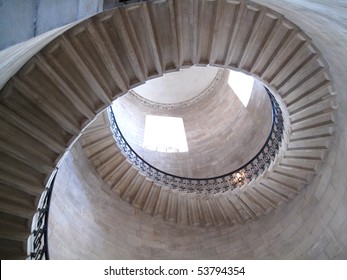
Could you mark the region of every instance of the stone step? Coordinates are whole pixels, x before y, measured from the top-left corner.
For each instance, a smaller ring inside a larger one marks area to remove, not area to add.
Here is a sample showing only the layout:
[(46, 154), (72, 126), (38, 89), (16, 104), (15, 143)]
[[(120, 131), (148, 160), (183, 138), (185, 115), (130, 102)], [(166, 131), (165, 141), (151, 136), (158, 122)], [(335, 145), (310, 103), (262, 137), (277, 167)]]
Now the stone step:
[(293, 166), (295, 167), (285, 166), (279, 165), (274, 172), (275, 173), (285, 176), (307, 183), (312, 175), (312, 170), (311, 172), (307, 172), (307, 170), (304, 170), (298, 167)]
[(220, 201), (223, 202), (224, 202), (224, 206), (228, 208), (225, 209), (229, 209), (230, 213), (234, 216), (234, 220), (233, 218), (228, 218), (230, 219), (232, 223), (238, 223), (243, 224), (245, 221), (244, 217), (241, 215), (240, 211), (236, 206), (235, 208), (235, 203), (233, 202), (231, 197), (226, 197)]
[(287, 105), (290, 115), (293, 115), (310, 108), (315, 108), (316, 105), (323, 101), (327, 98), (329, 98), (334, 94), (334, 90), (331, 85), (331, 82), (328, 80), (326, 80), (317, 85), (304, 93), (300, 97), (293, 100), (289, 103)]
[(188, 212), (189, 224), (192, 226), (197, 226), (201, 225), (201, 222), (202, 220), (199, 213), (198, 208), (198, 204), (197, 206), (198, 201), (196, 196), (192, 195), (188, 195), (187, 199), (188, 203), (187, 204), (188, 208)]
[(145, 202), (143, 209), (146, 213), (153, 215), (155, 211), (156, 207), (156, 206), (161, 189), (160, 187), (154, 184), (152, 184)]
[(149, 180), (145, 179), (142, 185), (140, 186), (138, 191), (135, 197), (132, 202), (132, 204), (135, 208), (144, 209), (144, 206), (147, 200), (147, 198), (150, 192), (153, 182)]
[[(272, 19), (269, 19), (263, 9), (259, 8), (260, 9), (253, 9), (252, 14), (252, 21), (247, 33), (246, 42), (248, 42), (244, 44), (245, 47), (241, 51), (241, 55), (237, 64), (239, 68), (247, 69), (251, 69), (251, 64), (253, 60), (256, 53), (255, 45), (256, 46), (260, 45), (258, 43), (265, 40), (263, 39), (269, 31), (270, 24), (273, 23)], [(268, 23), (268, 25), (264, 24)]]
[[(141, 7), (144, 11), (144, 23), (146, 27), (146, 32), (148, 35), (149, 40), (148, 44), (152, 50), (153, 64), (152, 69), (156, 71), (152, 71), (151, 75), (155, 75), (156, 72), (161, 75), (165, 71), (170, 71), (179, 69), (180, 62), (179, 60), (178, 39), (177, 26), (179, 23), (177, 19), (177, 11), (176, 7), (179, 3), (172, 1), (168, 1), (164, 3), (154, 2), (147, 7)], [(161, 22), (163, 25), (156, 25), (155, 22)], [(170, 32), (166, 32), (163, 30), (170, 30)]]
[(113, 147), (114, 143), (112, 145), (106, 148), (105, 151), (109, 152), (109, 158), (104, 159), (100, 159), (96, 156), (100, 154), (95, 154), (93, 155), (93, 159), (91, 159), (92, 164), (94, 165), (97, 171), (101, 176), (103, 178), (104, 178), (108, 177), (124, 160), (125, 162), (125, 158), (122, 154), (115, 152), (111, 152), (111, 150), (113, 151)]
[(250, 214), (248, 210), (239, 199), (237, 194), (236, 195), (230, 196), (227, 198), (230, 206), (234, 209), (234, 213), (236, 214), (238, 218), (240, 223), (245, 223), (245, 221), (249, 219), (251, 214)]
[(160, 217), (161, 218), (165, 218), (168, 206), (169, 200), (169, 196), (171, 196), (168, 189), (161, 188), (154, 212), (154, 216)]
[[(211, 208), (207, 198), (205, 197), (199, 197), (198, 201), (199, 205), (199, 212), (201, 216), (203, 219), (202, 224), (205, 226), (210, 226), (214, 225), (214, 223), (213, 218), (214, 220), (213, 214), (211, 210)], [(185, 210), (186, 210), (188, 206), (187, 205)]]
[(125, 172), (131, 168), (131, 164), (127, 161), (123, 159), (122, 160), (118, 165), (113, 167), (113, 164), (111, 167), (110, 171), (102, 176), (103, 180), (111, 185), (118, 181), (118, 179), (122, 177), (125, 173)]
[(10, 186), (4, 184), (0, 184), (0, 199), (9, 203), (12, 203), (29, 207), (35, 207), (37, 200), (38, 197), (34, 195), (26, 193), (21, 190), (16, 189)]
[(64, 80), (49, 64), (46, 59), (42, 54), (38, 54), (35, 58), (36, 58), (36, 62), (39, 67), (45, 72), (60, 91), (71, 103), (75, 108), (77, 110), (82, 114), (88, 119), (93, 119), (95, 115), (93, 111), (78, 95)]
[(299, 148), (288, 150), (285, 153), (284, 158), (288, 159), (307, 160), (321, 161), (324, 158), (326, 151), (327, 150), (322, 148), (322, 150), (319, 146), (315, 149), (309, 148), (302, 147), (304, 148)]
[(282, 49), (288, 45), (295, 35), (296, 29), (292, 24), (284, 23), (282, 19), (279, 19), (274, 26), (272, 26), (267, 42), (262, 51), (261, 56), (252, 67), (251, 71), (260, 77), (265, 78), (265, 72), (268, 67), (272, 64), (274, 59), (280, 57), (278, 56), (282, 53)]
[[(102, 75), (96, 75), (92, 72), (97, 70), (97, 68), (88, 67), (87, 64), (88, 60), (92, 58), (84, 53), (84, 47), (79, 41), (71, 39), (66, 35), (62, 35), (60, 41), (61, 46), (65, 53), (68, 58), (73, 62), (79, 73), (87, 83), (91, 89), (101, 102), (108, 106), (111, 104), (110, 92), (107, 92), (102, 86), (102, 81), (97, 78), (102, 79)], [(73, 45), (77, 43), (77, 47)]]
[[(95, 166), (97, 166), (101, 165), (101, 164), (109, 161), (110, 159), (115, 158), (122, 154), (117, 145), (115, 143), (114, 145), (110, 144), (103, 149), (97, 153), (91, 156), (88, 156), (88, 157)], [(87, 152), (88, 152), (88, 150), (84, 150)], [(116, 145), (116, 149), (115, 147)]]
[(103, 148), (110, 146), (112, 144), (116, 145), (115, 142), (115, 141), (111, 135), (107, 133), (107, 134), (100, 136), (101, 137), (97, 139), (93, 139), (93, 141), (87, 142), (83, 148), (87, 148), (89, 152), (90, 155), (94, 155), (94, 154), (98, 153), (103, 150)]
[(334, 100), (333, 96), (330, 96), (315, 105), (302, 110), (290, 116), (291, 124), (295, 124), (301, 121), (303, 121), (320, 115), (329, 112), (333, 113), (332, 111), (337, 107)]
[[(287, 61), (294, 56), (297, 51), (297, 46), (302, 44), (306, 41), (302, 36), (298, 35), (298, 31), (296, 27), (292, 26), (287, 26), (286, 35), (281, 41), (281, 45), (275, 51), (274, 56), (272, 56), (272, 60), (268, 62), (266, 70), (265, 68), (260, 76), (267, 81), (271, 81), (277, 77), (278, 77), (278, 73), (282, 68), (284, 63), (285, 65)], [(289, 59), (288, 57), (289, 54)]]
[[(114, 12), (112, 19), (112, 24), (118, 36), (118, 41), (119, 39), (123, 46), (123, 51), (120, 55), (126, 56), (128, 66), (130, 66), (135, 76), (134, 79), (129, 79), (130, 83), (134, 81), (136, 83), (129, 86), (134, 86), (144, 82), (145, 80), (145, 74), (141, 66), (138, 55), (136, 47), (132, 41), (131, 31), (128, 24), (130, 20), (126, 11), (121, 11), (117, 9)], [(124, 22), (122, 14), (125, 15), (127, 22)]]
[(44, 189), (41, 184), (36, 182), (32, 182), (26, 178), (21, 178), (16, 175), (14, 175), (3, 170), (0, 173), (0, 180), (1, 184), (3, 184), (13, 188), (19, 190), (37, 197), (39, 197), (42, 193)]
[(292, 132), (295, 133), (295, 132), (315, 128), (335, 123), (335, 119), (331, 112), (326, 112), (328, 113), (323, 113), (319, 115), (315, 115), (314, 117), (307, 119), (301, 121), (291, 125)]
[[(0, 174), (0, 182), (6, 183), (11, 186), (16, 186), (20, 189), (25, 186), (28, 186), (28, 191), (29, 193), (31, 188), (33, 189), (32, 194), (36, 194), (36, 190), (41, 193), (43, 190), (43, 186), (42, 185), (45, 179), (45, 174), (41, 173), (37, 171), (33, 168), (25, 164), (11, 156), (0, 152), (0, 157), (3, 161), (0, 161), (0, 167), (2, 171)], [(42, 187), (36, 187), (37, 186), (42, 186)], [(29, 186), (32, 185), (32, 187)]]
[[(50, 156), (47, 152), (45, 158), (44, 157), (45, 153), (39, 153), (39, 149), (35, 149), (35, 145), (31, 145), (32, 148), (29, 152), (28, 149), (24, 147), (18, 147), (16, 144), (18, 143), (13, 139), (17, 139), (15, 136), (12, 140), (10, 134), (8, 139), (4, 140), (0, 139), (0, 151), (8, 156), (13, 158), (17, 160), (26, 165), (30, 166), (38, 172), (44, 174), (50, 174), (54, 171), (54, 167), (53, 167), (55, 159), (51, 159), (47, 158)], [(28, 141), (26, 145), (30, 145), (30, 141)]]
[(306, 60), (304, 65), (300, 65), (301, 67), (288, 79), (277, 88), (278, 93), (282, 96), (287, 105), (291, 103), (291, 102), (299, 100), (303, 98), (319, 84), (326, 79), (324, 66), (323, 68), (315, 55), (316, 54), (311, 54), (310, 58), (307, 62)]
[(31, 219), (36, 211), (36, 210), (35, 206), (29, 206), (21, 204), (15, 204), (12, 202), (11, 202), (4, 200), (0, 200), (0, 212), (11, 215), (26, 219)]
[[(329, 144), (331, 140), (331, 136), (326, 136), (328, 137), (323, 137), (315, 139), (310, 139), (298, 141), (293, 141), (288, 144), (288, 147), (286, 153), (290, 152), (293, 153), (297, 152), (296, 156), (300, 156), (300, 151), (304, 151), (302, 152), (308, 151), (310, 152), (314, 150), (322, 152), (322, 156), (323, 156), (324, 152), (329, 148)], [(321, 157), (318, 159), (322, 159), (322, 157)]]
[(215, 197), (211, 199), (209, 199), (210, 206), (213, 214), (214, 220), (214, 225), (217, 226), (221, 226), (226, 224), (230, 224), (229, 217), (229, 215), (223, 211), (223, 208), (220, 202), (220, 198), (219, 197)]
[(313, 51), (308, 50), (308, 46), (310, 42), (302, 34), (298, 33), (293, 39), (291, 44), (292, 48), (289, 53), (280, 58), (282, 63), (278, 63), (277, 72), (275, 72), (268, 78), (268, 82), (272, 83), (276, 89), (280, 88), (297, 73), (297, 71), (303, 67), (307, 62), (317, 57), (317, 54), (312, 52)]
[(30, 235), (30, 231), (28, 229), (27, 231), (21, 230), (4, 228), (0, 228), (0, 239), (3, 239), (17, 241), (21, 242)]
[(266, 177), (267, 181), (267, 183), (271, 182), (273, 187), (280, 189), (286, 190), (286, 191), (295, 193), (296, 194), (298, 193), (298, 189), (304, 186), (306, 182), (305, 179), (292, 177), (291, 175), (287, 173), (272, 172)]
[(300, 159), (292, 158), (284, 158), (279, 165), (279, 166), (296, 169), (300, 170), (314, 173), (317, 171), (318, 165), (317, 160)]
[(282, 197), (280, 196), (282, 195), (278, 195), (278, 191), (274, 192), (273, 189), (274, 188), (269, 187), (263, 182), (261, 182), (257, 188), (254, 188), (254, 194), (258, 196), (268, 205), (272, 208), (277, 208), (279, 202)]
[(142, 176), (139, 174), (136, 175), (136, 176), (129, 187), (125, 189), (122, 195), (121, 196), (122, 199), (130, 203), (132, 202), (137, 195), (145, 180), (146, 180), (144, 176)]
[[(124, 69), (120, 67), (118, 63), (114, 59), (112, 55), (113, 50), (109, 48), (109, 40), (104, 40), (102, 37), (103, 35), (106, 36), (107, 32), (100, 23), (96, 27), (91, 23), (87, 25), (87, 29), (88, 35), (91, 39), (90, 40), (103, 63), (106, 69), (109, 73), (108, 75), (114, 79), (114, 84), (110, 86), (112, 87), (112, 93), (113, 97), (117, 96), (117, 95), (127, 91), (128, 85), (125, 81), (126, 80), (125, 76), (126, 76)], [(99, 32), (100, 29), (101, 35)], [(99, 30), (96, 29), (99, 28)]]
[(30, 232), (31, 226), (30, 222), (32, 222), (29, 219), (10, 214), (2, 212), (0, 212), (0, 224), (2, 229), (7, 229), (15, 231), (19, 231)]
[[(1, 260), (22, 260), (26, 259), (27, 253), (26, 246), (26, 242), (22, 240), (22, 241), (7, 239), (9, 238), (0, 238), (0, 256)], [(16, 233), (19, 234), (21, 233)]]
[(293, 141), (297, 141), (322, 138), (323, 137), (328, 137), (333, 135), (333, 128), (328, 124), (319, 127), (309, 128), (302, 131), (293, 132), (290, 136), (290, 140)]
[(251, 189), (250, 191), (244, 192), (244, 196), (246, 196), (248, 201), (250, 201), (249, 205), (253, 204), (254, 205), (256, 206), (262, 215), (266, 215), (265, 214), (272, 209), (267, 202), (263, 199), (261, 195), (258, 194), (258, 193)]
[(165, 220), (172, 223), (176, 223), (178, 218), (178, 213), (180, 210), (178, 207), (178, 192), (173, 192), (171, 191), (169, 195), (168, 200), (167, 208), (165, 216)]
[(253, 219), (254, 219), (261, 216), (266, 213), (263, 208), (259, 207), (259, 204), (255, 203), (254, 204), (254, 199), (252, 200), (253, 197), (250, 195), (245, 195), (251, 192), (242, 191), (244, 192), (240, 192), (238, 197), (242, 205), (246, 208), (248, 213), (250, 214), (250, 218)]
[[(15, 99), (11, 94), (7, 99), (1, 98), (1, 100), (8, 109), (13, 112), (10, 115), (6, 114), (7, 110), (2, 111), (3, 115), (2, 116), (14, 130), (25, 133), (39, 142), (50, 150), (58, 154), (64, 152), (66, 147), (66, 142), (70, 141), (71, 135), (62, 129), (55, 120), (51, 118), (51, 116), (43, 111), (37, 106), (29, 101), (26, 96), (21, 93), (13, 86), (12, 89), (15, 94)], [(4, 89), (8, 90), (9, 88)]]
[[(101, 142), (102, 144), (102, 141), (112, 135), (109, 125), (102, 128), (104, 129), (100, 129), (100, 127), (93, 127), (89, 128), (85, 131), (84, 131), (82, 137), (81, 135), (80, 142), (81, 142), (83, 147), (88, 147), (88, 146), (98, 142)], [(91, 133), (87, 133), (90, 131), (91, 131)]]
[[(75, 109), (71, 108), (69, 109), (72, 111), (68, 111), (69, 108), (64, 104), (62, 103), (61, 99), (52, 98), (45, 92), (52, 86), (49, 81), (47, 81), (48, 84), (42, 86), (42, 81), (45, 80), (41, 72), (37, 71), (34, 65), (28, 65), (22, 69), (18, 76), (15, 80), (15, 86), (28, 99), (31, 103), (40, 105), (39, 108), (54, 119), (59, 125), (62, 128), (71, 135), (78, 135), (80, 130), (80, 123), (84, 120), (81, 115), (82, 119), (77, 118), (71, 113)], [(48, 89), (44, 87), (47, 85)]]
[(132, 185), (135, 180), (138, 173), (138, 171), (134, 168), (131, 165), (123, 175), (117, 177), (117, 181), (111, 187), (111, 189), (122, 197), (122, 196), (126, 190), (128, 188)]
[(188, 204), (186, 193), (179, 192), (178, 195), (178, 200), (177, 204), (178, 206), (177, 223), (179, 224), (188, 225), (189, 223)]

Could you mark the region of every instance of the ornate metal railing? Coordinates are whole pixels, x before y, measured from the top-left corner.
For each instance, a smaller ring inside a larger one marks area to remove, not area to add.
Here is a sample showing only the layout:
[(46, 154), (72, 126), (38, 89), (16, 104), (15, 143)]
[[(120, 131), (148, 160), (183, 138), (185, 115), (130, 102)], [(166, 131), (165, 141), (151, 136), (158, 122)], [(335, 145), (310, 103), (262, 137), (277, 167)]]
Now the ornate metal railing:
[(48, 231), (47, 233), (48, 225), (48, 221), (50, 204), (52, 192), (57, 172), (57, 169), (51, 181), (45, 189), (41, 196), (36, 214), (34, 216), (32, 224), (32, 232), (28, 240), (28, 251), (29, 253), (27, 259), (36, 260), (44, 260), (42, 259), (49, 260), (48, 241)]
[(265, 143), (258, 153), (248, 162), (241, 167), (229, 173), (217, 177), (207, 178), (190, 178), (182, 177), (167, 173), (162, 171), (143, 160), (130, 146), (124, 138), (118, 126), (111, 106), (108, 110), (109, 118), (111, 124), (111, 128), (115, 139), (118, 146), (131, 163), (149, 178), (158, 184), (172, 189), (176, 189), (190, 193), (207, 194), (222, 192), (240, 187), (263, 173), (274, 159), (281, 144), (283, 132), (283, 121), (282, 112), (278, 103), (270, 91), (266, 88), (268, 94), (272, 105), (272, 126), (268, 137)]

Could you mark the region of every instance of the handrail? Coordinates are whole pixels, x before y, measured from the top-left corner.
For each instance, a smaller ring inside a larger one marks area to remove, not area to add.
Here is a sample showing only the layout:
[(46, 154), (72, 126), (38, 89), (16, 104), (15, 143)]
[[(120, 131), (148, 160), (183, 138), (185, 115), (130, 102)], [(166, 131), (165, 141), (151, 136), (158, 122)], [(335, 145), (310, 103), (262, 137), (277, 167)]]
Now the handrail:
[(267, 168), (274, 159), (279, 149), (282, 140), (283, 130), (283, 121), (282, 112), (278, 103), (269, 90), (265, 87), (271, 102), (272, 108), (272, 126), (268, 137), (265, 143), (258, 153), (249, 161), (241, 167), (229, 173), (219, 176), (207, 178), (191, 178), (178, 176), (162, 171), (148, 163), (135, 152), (128, 143), (122, 134), (117, 124), (115, 116), (111, 107), (108, 108), (108, 113), (112, 131), (117, 144), (120, 149), (130, 162), (149, 178), (158, 184), (172, 189), (176, 189), (190, 193), (195, 192), (199, 194), (208, 194), (221, 192), (240, 187), (258, 176)]
[(49, 260), (48, 239), (48, 223), (50, 204), (52, 192), (55, 180), (57, 173), (56, 169), (51, 181), (45, 189), (40, 199), (38, 206), (37, 211), (33, 219), (32, 228), (32, 232), (29, 238), (28, 242), (30, 247), (28, 250), (29, 254), (27, 259), (34, 260)]

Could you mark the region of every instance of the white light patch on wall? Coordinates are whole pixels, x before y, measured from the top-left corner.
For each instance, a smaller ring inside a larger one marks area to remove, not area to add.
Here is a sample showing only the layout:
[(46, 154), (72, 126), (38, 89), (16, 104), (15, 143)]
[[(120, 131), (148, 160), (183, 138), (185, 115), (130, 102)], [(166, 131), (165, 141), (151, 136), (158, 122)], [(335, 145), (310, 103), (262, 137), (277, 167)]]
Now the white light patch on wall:
[(147, 149), (162, 152), (172, 153), (179, 152), (188, 152), (188, 148), (184, 126), (182, 118), (174, 117), (167, 117), (150, 115), (146, 115), (145, 123), (145, 127), (143, 147)]
[(228, 83), (244, 106), (245, 107), (247, 107), (252, 91), (254, 82), (254, 78), (252, 76), (244, 74), (245, 73), (234, 71), (229, 71), (229, 76)]

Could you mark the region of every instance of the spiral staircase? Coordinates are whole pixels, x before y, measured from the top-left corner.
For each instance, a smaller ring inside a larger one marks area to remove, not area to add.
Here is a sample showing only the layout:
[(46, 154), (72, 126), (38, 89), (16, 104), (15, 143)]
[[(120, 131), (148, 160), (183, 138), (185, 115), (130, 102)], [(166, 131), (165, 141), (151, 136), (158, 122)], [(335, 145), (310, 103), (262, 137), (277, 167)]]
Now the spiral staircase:
[[(267, 8), (248, 1), (179, 1), (167, 0), (135, 4), (104, 12), (77, 24), (56, 37), (34, 55), (9, 79), (0, 91), (0, 170), (1, 195), (0, 200), (0, 259), (22, 259), (26, 257), (27, 239), (31, 230), (31, 223), (39, 199), (56, 166), (63, 160), (64, 156), (76, 140), (81, 141), (88, 158), (104, 181), (125, 200), (145, 212), (170, 222), (198, 226), (232, 225), (262, 216), (283, 203), (289, 201), (309, 183), (317, 172), (327, 153), (334, 130), (335, 94), (327, 64), (311, 41), (299, 28), (279, 14)], [(281, 147), (275, 159), (263, 174), (241, 188), (204, 196), (172, 190), (161, 186), (148, 179), (130, 164), (115, 144), (105, 110), (118, 97), (149, 79), (158, 77), (168, 72), (195, 65), (203, 66), (208, 64), (223, 68), (238, 69), (259, 79), (274, 93), (282, 108), (286, 126)]]

